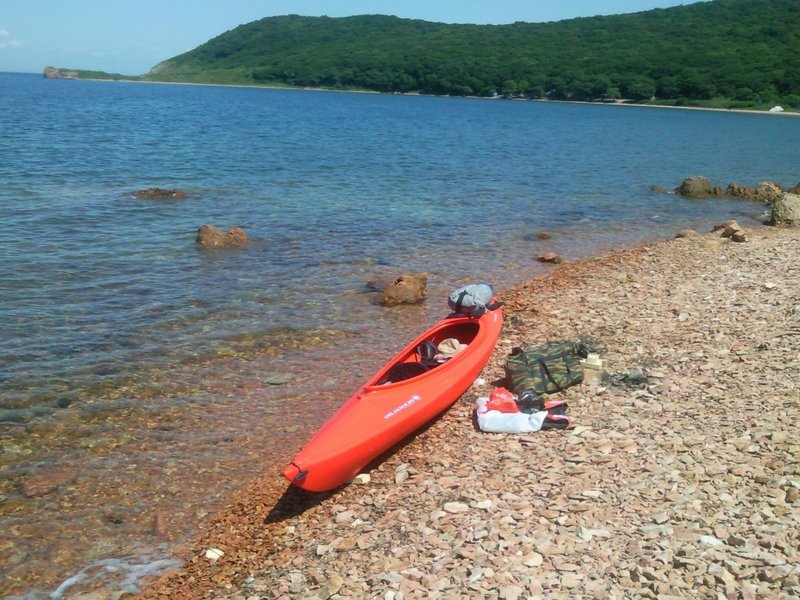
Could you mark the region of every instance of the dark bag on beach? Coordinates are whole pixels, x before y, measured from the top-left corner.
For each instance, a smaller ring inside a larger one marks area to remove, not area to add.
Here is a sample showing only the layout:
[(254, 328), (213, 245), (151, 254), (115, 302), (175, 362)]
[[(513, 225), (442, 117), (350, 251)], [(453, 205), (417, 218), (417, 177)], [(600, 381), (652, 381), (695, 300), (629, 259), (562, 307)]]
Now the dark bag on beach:
[(514, 349), (507, 360), (506, 368), (508, 387), (514, 394), (520, 394), (527, 390), (542, 394), (558, 392), (583, 381), (583, 368), (580, 361), (588, 355), (588, 349), (582, 344), (566, 341), (554, 341), (538, 346), (529, 346)]

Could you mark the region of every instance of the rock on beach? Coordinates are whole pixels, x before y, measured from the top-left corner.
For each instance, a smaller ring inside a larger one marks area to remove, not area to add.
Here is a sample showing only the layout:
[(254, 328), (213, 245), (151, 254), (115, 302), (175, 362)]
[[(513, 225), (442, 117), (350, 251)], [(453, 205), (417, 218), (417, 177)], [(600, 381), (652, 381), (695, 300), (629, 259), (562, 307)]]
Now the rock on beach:
[[(492, 359), (477, 382), (446, 414), (372, 470), (370, 483), (312, 497), (287, 491), (278, 467), (237, 496), (185, 553), (186, 568), (154, 584), (142, 597), (243, 599), (280, 597), (325, 598), (790, 598), (800, 596), (800, 380), (800, 246), (797, 228), (748, 229), (748, 244), (720, 243), (720, 232), (675, 239), (560, 266), (558, 270), (504, 293), (507, 323)], [(474, 400), (504, 378), (504, 362), (512, 347), (552, 339), (592, 339), (609, 375), (598, 387), (576, 386), (562, 393), (577, 427), (522, 435), (483, 434), (473, 427)], [(224, 548), (225, 556), (216, 562), (203, 558), (207, 548)], [(626, 375), (638, 373), (635, 386)]]
[(800, 227), (800, 193), (796, 193), (785, 193), (774, 203), (771, 218), (771, 224), (776, 225), (784, 225)]

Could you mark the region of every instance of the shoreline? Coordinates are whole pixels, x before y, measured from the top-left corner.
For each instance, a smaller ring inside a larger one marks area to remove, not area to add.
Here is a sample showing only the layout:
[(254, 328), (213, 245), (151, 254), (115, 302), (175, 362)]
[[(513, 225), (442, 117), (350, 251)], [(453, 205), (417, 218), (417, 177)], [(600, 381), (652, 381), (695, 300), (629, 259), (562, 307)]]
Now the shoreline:
[[(150, 477), (145, 470), (125, 481), (125, 498), (115, 497), (111, 488), (101, 494), (93, 493), (84, 507), (84, 519), (88, 511), (98, 508), (99, 527), (93, 532), (95, 539), (110, 535), (103, 529), (110, 527), (119, 531), (137, 529), (148, 543), (169, 544), (169, 548), (150, 556), (159, 556), (161, 560), (174, 560), (176, 556), (185, 556), (185, 549), (206, 527), (209, 521), (234, 495), (232, 491), (246, 488), (268, 465), (290, 459), (289, 448), (299, 449), (299, 444), (311, 437), (313, 432), (374, 369), (373, 353), (356, 353), (346, 358), (349, 373), (337, 373), (338, 363), (331, 360), (330, 368), (316, 374), (319, 385), (299, 389), (296, 380), (291, 386), (258, 384), (264, 372), (299, 373), (306, 355), (292, 351), (293, 359), (223, 361), (216, 367), (202, 370), (203, 390), (226, 397), (234, 393), (237, 402), (216, 401), (212, 404), (213, 416), (208, 423), (208, 414), (165, 410), (163, 418), (151, 415), (146, 429), (157, 428), (166, 441), (174, 435), (181, 435), (180, 449), (174, 452), (167, 447), (160, 449), (163, 461), (202, 467), (197, 474), (193, 469), (172, 474), (165, 483), (157, 470)], [(439, 287), (424, 306), (403, 308), (402, 322), (411, 321), (405, 333), (416, 336), (419, 321), (441, 316), (437, 310), (430, 314), (426, 312), (434, 303), (437, 307), (450, 288)], [(127, 453), (131, 463), (139, 462), (135, 456), (142, 453), (141, 440), (131, 444), (129, 427), (139, 431), (137, 412), (126, 411), (123, 416), (126, 427), (114, 426), (120, 444), (127, 445)], [(661, 236), (651, 236), (632, 245), (598, 247), (595, 252), (574, 258), (580, 262), (625, 249), (658, 242)], [(125, 516), (120, 523), (121, 510), (108, 508), (130, 503), (127, 498), (144, 498), (156, 489), (155, 501), (137, 509), (138, 517)], [(132, 572), (139, 557), (130, 554), (129, 538), (110, 555), (112, 560), (127, 561)], [(72, 484), (61, 496), (63, 500), (93, 486), (94, 476), (81, 476), (78, 484)], [(287, 401), (286, 393), (293, 408), (287, 419), (275, 419), (271, 413), (272, 401)], [(100, 460), (116, 444), (93, 433), (87, 443), (95, 446)], [(69, 556), (78, 556), (82, 550), (60, 551), (64, 546), (50, 545), (49, 559), (54, 565)], [(66, 572), (80, 576), (97, 566), (87, 559)], [(553, 267), (542, 267), (538, 272), (516, 278), (517, 286), (552, 271)], [(114, 582), (122, 579), (114, 574), (94, 585), (115, 591)], [(89, 462), (88, 470), (103, 480), (103, 467)], [(323, 359), (317, 364), (327, 364), (332, 351), (320, 347)], [(272, 478), (271, 485), (279, 486), (285, 483), (277, 472)], [(271, 487), (270, 498), (279, 498), (284, 491)], [(209, 473), (208, 462), (225, 467)], [(208, 452), (204, 440), (214, 440), (213, 451)], [(30, 549), (28, 569), (38, 556)], [(512, 289), (516, 284), (507, 282), (499, 289)], [(185, 461), (187, 453), (203, 459)], [(47, 528), (43, 527), (39, 539), (47, 539)], [(53, 581), (53, 587), (62, 581), (75, 580), (71, 577)], [(204, 502), (200, 499), (210, 493), (213, 500)], [(252, 404), (253, 408), (242, 411), (239, 406)], [(242, 470), (249, 471), (246, 477), (240, 477)], [(336, 360), (344, 358), (336, 352)]]
[[(68, 78), (71, 81), (85, 81), (148, 84), (219, 87), (232, 88), (324, 92), (339, 93), (372, 94), (392, 96), (424, 97), (439, 98), (462, 98), (457, 96), (448, 96), (418, 93), (402, 93), (382, 92), (371, 90), (344, 90), (315, 87), (302, 87), (253, 84), (230, 84), (168, 81), (151, 81), (127, 79), (115, 79), (81, 78)], [(689, 110), (729, 113), (800, 117), (800, 111), (785, 110), (781, 112), (771, 112), (767, 110), (731, 108), (719, 108), (636, 103), (632, 102), (619, 102), (555, 100), (536, 98), (514, 98), (471, 96), (462, 96), (466, 99), (483, 100), (502, 100), (547, 103), (585, 105), (637, 107), (641, 108)]]
[[(305, 495), (286, 487), (275, 465), (234, 498), (185, 553), (186, 567), (167, 575), (143, 592), (142, 597), (208, 598), (385, 596), (422, 597), (498, 593), (506, 599), (546, 593), (548, 597), (669, 594), (692, 597), (743, 590), (753, 598), (800, 592), (798, 435), (794, 426), (800, 413), (796, 375), (800, 367), (800, 282), (798, 230), (765, 227), (748, 230), (749, 242), (736, 244), (712, 234), (657, 242), (571, 263), (504, 293), (507, 326), (481, 378), (449, 411), (374, 468), (370, 485), (351, 485), (330, 494)], [(492, 435), (476, 432), (471, 422), (474, 399), (502, 379), (504, 360), (512, 346), (560, 338), (593, 340), (611, 377), (597, 390), (578, 385), (565, 393), (575, 428), (520, 436)], [(624, 377), (637, 368), (647, 376), (640, 385), (631, 385)], [(224, 556), (216, 562), (204, 557), (208, 548), (221, 548)]]

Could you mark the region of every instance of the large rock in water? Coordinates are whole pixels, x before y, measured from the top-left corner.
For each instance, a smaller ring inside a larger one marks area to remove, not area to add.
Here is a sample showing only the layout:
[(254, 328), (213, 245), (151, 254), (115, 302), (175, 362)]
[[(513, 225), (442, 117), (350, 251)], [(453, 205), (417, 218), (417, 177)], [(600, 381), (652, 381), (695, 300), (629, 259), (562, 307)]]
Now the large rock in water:
[(784, 192), (782, 188), (779, 184), (772, 182), (760, 182), (757, 186), (755, 192), (755, 199), (768, 204), (774, 204), (776, 201), (780, 200)]
[(770, 223), (773, 225), (784, 225), (800, 227), (800, 195), (785, 192), (780, 199), (773, 203), (772, 211), (772, 215)]
[(424, 299), (427, 285), (427, 273), (408, 273), (402, 275), (397, 279), (386, 286), (380, 303), (385, 306), (395, 306), (399, 304), (416, 304), (420, 302)]
[(781, 185), (774, 182), (765, 181), (759, 183), (755, 188), (740, 184), (733, 183), (729, 184), (726, 190), (727, 195), (733, 197), (760, 201), (767, 204), (771, 204), (780, 199), (784, 191)]
[(234, 227), (225, 232), (218, 228), (212, 225), (204, 224), (198, 230), (196, 241), (199, 246), (206, 248), (217, 248), (236, 247), (246, 245), (249, 240), (247, 235), (243, 229), (239, 227)]
[(693, 197), (707, 197), (712, 195), (713, 189), (711, 182), (708, 178), (701, 176), (693, 176), (684, 180), (680, 186), (675, 191), (682, 196)]

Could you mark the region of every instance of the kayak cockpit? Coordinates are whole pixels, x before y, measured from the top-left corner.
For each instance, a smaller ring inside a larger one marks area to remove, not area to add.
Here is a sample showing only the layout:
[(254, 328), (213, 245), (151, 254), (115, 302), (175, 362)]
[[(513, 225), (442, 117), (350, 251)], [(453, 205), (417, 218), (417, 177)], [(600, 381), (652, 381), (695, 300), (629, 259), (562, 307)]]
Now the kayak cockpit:
[(427, 337), (417, 340), (382, 370), (378, 375), (368, 386), (382, 386), (409, 380), (425, 374), (453, 359), (461, 351), (467, 348), (477, 335), (480, 329), (479, 324), (473, 320), (447, 323), (442, 327), (430, 333)]

